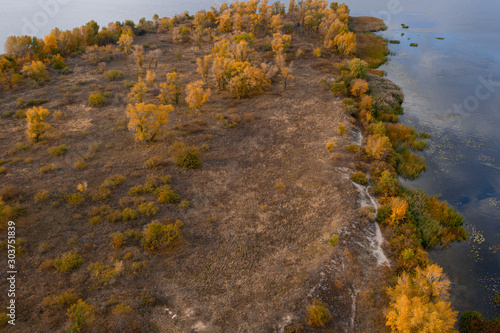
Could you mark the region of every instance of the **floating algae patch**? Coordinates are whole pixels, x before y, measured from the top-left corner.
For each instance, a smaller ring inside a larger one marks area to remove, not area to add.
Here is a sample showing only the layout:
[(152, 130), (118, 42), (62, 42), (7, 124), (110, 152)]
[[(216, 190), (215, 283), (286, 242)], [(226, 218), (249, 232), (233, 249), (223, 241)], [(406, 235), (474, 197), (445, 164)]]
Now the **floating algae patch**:
[(494, 198), (491, 198), (488, 200), (490, 205), (491, 206), (497, 209), (500, 209), (500, 201)]
[(472, 259), (476, 262), (481, 262), (485, 259), (480, 255), (481, 246), (485, 241), (485, 239), (483, 233), (474, 226), (469, 225), (466, 229), (469, 235), (468, 242), (470, 249), (470, 255)]

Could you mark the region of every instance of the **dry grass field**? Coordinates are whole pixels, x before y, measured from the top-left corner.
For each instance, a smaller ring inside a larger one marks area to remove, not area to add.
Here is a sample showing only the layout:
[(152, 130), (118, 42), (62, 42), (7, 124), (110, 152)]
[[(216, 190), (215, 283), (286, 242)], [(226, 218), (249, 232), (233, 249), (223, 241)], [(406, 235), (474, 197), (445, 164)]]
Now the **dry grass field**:
[[(8, 332), (63, 332), (66, 328), (66, 303), (75, 297), (94, 307), (95, 317), (90, 332), (286, 332), (372, 332), (384, 330), (384, 316), (377, 308), (387, 301), (377, 281), (386, 273), (380, 271), (370, 246), (373, 235), (373, 221), (359, 203), (359, 194), (344, 170), (368, 172), (369, 166), (359, 156), (348, 151), (347, 145), (358, 143), (359, 132), (354, 119), (343, 111), (341, 99), (333, 97), (328, 85), (340, 75), (333, 64), (342, 58), (315, 58), (313, 50), (320, 42), (312, 36), (293, 33), (289, 52), (292, 56), (294, 78), (285, 88), (278, 77), (263, 94), (245, 99), (235, 99), (229, 93), (213, 90), (208, 102), (197, 112), (188, 107), (182, 94), (161, 134), (148, 144), (137, 142), (127, 127), (126, 109), (130, 84), (147, 71), (137, 65), (132, 55), (117, 58), (107, 63), (105, 70), (120, 70), (124, 76), (115, 81), (106, 80), (104, 74), (80, 57), (68, 58), (67, 63), (73, 73), (64, 76), (51, 69), (50, 81), (33, 88), (29, 83), (0, 95), (0, 157), (4, 170), (0, 177), (1, 196), (7, 205), (26, 209), (14, 219), (22, 248), (17, 257), (18, 268), (17, 323)], [(154, 84), (150, 84), (145, 103), (157, 103), (158, 85), (173, 68), (182, 76), (183, 86), (198, 79), (196, 60), (210, 52), (213, 42), (205, 42), (200, 46), (173, 42), (170, 34), (135, 36), (134, 44), (154, 45), (161, 51)], [(166, 224), (182, 221), (180, 241), (165, 249), (149, 253), (139, 238), (154, 219)], [(55, 128), (35, 144), (26, 137), (26, 120), (23, 116), (26, 102), (39, 99), (51, 113), (46, 121)], [(177, 165), (171, 148), (175, 141), (200, 148), (201, 168), (187, 169)], [(331, 312), (333, 320), (323, 328), (313, 328), (306, 323), (306, 308), (315, 299), (320, 299)], [(155, 194), (136, 192), (130, 189), (148, 183), (158, 187), (166, 183), (178, 195), (168, 203), (159, 203)], [(72, 251), (78, 253), (81, 262), (68, 272), (57, 270), (57, 259)], [(89, 107), (88, 96), (98, 90), (107, 98), (103, 107)], [(265, 51), (265, 40), (253, 45), (262, 59), (272, 62), (272, 51)], [(336, 246), (329, 244), (333, 234), (340, 236)], [(329, 139), (336, 144), (331, 152), (325, 148)], [(338, 123), (344, 124), (347, 133), (339, 134)], [(47, 149), (61, 146), (60, 155)], [(300, 58), (293, 57), (299, 48), (304, 51)], [(116, 310), (119, 305), (130, 308), (121, 312)], [(0, 286), (3, 291), (8, 283), (2, 279)]]

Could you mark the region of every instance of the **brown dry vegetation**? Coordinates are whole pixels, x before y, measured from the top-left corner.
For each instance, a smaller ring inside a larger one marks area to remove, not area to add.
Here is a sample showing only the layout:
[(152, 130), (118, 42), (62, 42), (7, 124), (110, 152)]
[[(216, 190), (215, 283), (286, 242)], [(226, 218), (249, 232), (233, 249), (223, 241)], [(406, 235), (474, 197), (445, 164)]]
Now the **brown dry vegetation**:
[(387, 27), (381, 18), (362, 16), (360, 17), (351, 17), (349, 23), (349, 30), (356, 32), (376, 32), (387, 29)]
[[(337, 59), (316, 59), (311, 52), (320, 43), (313, 35), (299, 36), (294, 32), (290, 55), (303, 48), (304, 57), (295, 60), (292, 80), (285, 91), (277, 81), (264, 94), (247, 99), (235, 99), (227, 92), (214, 92), (200, 112), (193, 112), (182, 99), (170, 115), (166, 130), (150, 144), (138, 143), (127, 129), (125, 114), (128, 90), (124, 86), (125, 80), (136, 81), (139, 68), (132, 56), (110, 61), (105, 68), (123, 71), (123, 80), (106, 81), (103, 74), (79, 57), (65, 60), (74, 73), (64, 76), (51, 69), (51, 81), (34, 89), (26, 85), (11, 92), (2, 92), (0, 110), (4, 116), (16, 108), (17, 100), (46, 99), (45, 109), (62, 111), (61, 117), (48, 116), (48, 122), (55, 128), (36, 144), (30, 143), (25, 134), (26, 120), (5, 116), (0, 119), (0, 144), (6, 173), (0, 175), (3, 198), (7, 204), (26, 206), (26, 214), (16, 218), (17, 234), (25, 240), (23, 253), (18, 256), (17, 321), (11, 332), (59, 332), (65, 329), (66, 310), (44, 305), (43, 299), (69, 290), (95, 308), (94, 332), (115, 332), (113, 311), (118, 304), (132, 307), (135, 332), (270, 332), (285, 326), (305, 324), (306, 309), (313, 298), (322, 299), (334, 319), (323, 328), (307, 328), (307, 332), (346, 331), (384, 331), (384, 317), (378, 308), (387, 302), (376, 282), (384, 273), (377, 270), (376, 262), (366, 246), (374, 225), (367, 216), (359, 213), (356, 190), (338, 169), (346, 166), (368, 172), (368, 165), (346, 150), (356, 132), (353, 119), (343, 112), (341, 102), (321, 86), (320, 79), (335, 80), (330, 70)], [(209, 53), (212, 43), (200, 45), (173, 43), (170, 34), (135, 37), (134, 44), (156, 45), (162, 52), (155, 74), (158, 83), (174, 66), (181, 75), (184, 86), (198, 78), (195, 60)], [(132, 237), (121, 244), (111, 235), (133, 229), (140, 233), (153, 219), (168, 222), (183, 221), (182, 241), (161, 253), (149, 253)], [(135, 220), (128, 209), (126, 221), (111, 223), (126, 208), (137, 210), (140, 203), (157, 200), (154, 195), (129, 196), (129, 188), (144, 184), (152, 176), (171, 176), (170, 186), (187, 204), (156, 204), (161, 210), (152, 218), (142, 214)], [(169, 149), (175, 140), (202, 147), (202, 167), (195, 170), (178, 167)], [(51, 262), (75, 250), (83, 259), (83, 265), (69, 272), (58, 272)], [(104, 282), (89, 270), (92, 263), (98, 262), (111, 267), (121, 261), (121, 269), (113, 279)], [(94, 91), (109, 92), (106, 104), (98, 108), (88, 106), (88, 96)], [(46, 149), (64, 144), (69, 150), (62, 156), (51, 156)], [(110, 185), (100, 186), (107, 177), (119, 174), (125, 178)], [(144, 100), (154, 103), (159, 90), (153, 87)], [(338, 122), (346, 124), (348, 136), (338, 135)], [(340, 243), (333, 248), (328, 243), (334, 233), (340, 236)], [(333, 153), (326, 150), (325, 144), (330, 139), (336, 143)], [(77, 185), (86, 183), (88, 189), (78, 196)], [(88, 223), (91, 218), (102, 215), (102, 223)], [(272, 52), (258, 51), (263, 58), (272, 58)], [(53, 165), (49, 173), (39, 172), (46, 165)], [(224, 126), (218, 114), (235, 126)], [(14, 149), (19, 143), (28, 144), (28, 149)], [(154, 158), (154, 168), (144, 163)], [(114, 214), (99, 214), (100, 209)], [(5, 279), (0, 285), (5, 290)]]

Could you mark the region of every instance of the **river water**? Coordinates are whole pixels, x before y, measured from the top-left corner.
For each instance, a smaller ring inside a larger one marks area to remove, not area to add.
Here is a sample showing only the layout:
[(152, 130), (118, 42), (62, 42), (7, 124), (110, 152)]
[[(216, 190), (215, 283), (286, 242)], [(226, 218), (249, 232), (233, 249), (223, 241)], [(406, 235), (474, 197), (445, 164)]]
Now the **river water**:
[[(390, 29), (380, 34), (389, 40), (400, 40), (401, 44), (390, 44), (391, 51), (395, 53), (383, 67), (389, 79), (401, 86), (406, 96), (404, 105), (405, 115), (401, 117), (401, 122), (431, 134), (430, 145), (422, 154), (427, 160), (428, 170), (417, 180), (403, 184), (422, 189), (429, 194), (439, 194), (463, 214), (470, 237), (467, 241), (455, 244), (446, 249), (432, 252), (430, 257), (445, 269), (452, 282), (452, 305), (461, 312), (474, 308), (488, 317), (500, 316), (500, 308), (492, 304), (492, 298), (500, 292), (500, 68), (500, 23), (500, 2), (496, 0), (484, 0), (480, 2), (469, 0), (354, 0), (347, 2), (353, 16), (368, 15), (384, 18)], [(150, 19), (156, 13), (162, 16), (170, 16), (188, 10), (191, 14), (201, 9), (208, 9), (213, 5), (219, 6), (223, 1), (199, 0), (172, 1), (164, 0), (41, 0), (29, 3), (25, 1), (5, 1), (0, 12), (0, 46), (10, 34), (18, 35), (27, 34), (43, 36), (55, 27), (69, 29), (83, 24), (93, 19), (101, 25), (130, 18), (136, 22), (143, 17)], [(409, 29), (402, 29), (401, 24), (409, 25)], [(418, 43), (418, 47), (410, 47), (410, 43)]]

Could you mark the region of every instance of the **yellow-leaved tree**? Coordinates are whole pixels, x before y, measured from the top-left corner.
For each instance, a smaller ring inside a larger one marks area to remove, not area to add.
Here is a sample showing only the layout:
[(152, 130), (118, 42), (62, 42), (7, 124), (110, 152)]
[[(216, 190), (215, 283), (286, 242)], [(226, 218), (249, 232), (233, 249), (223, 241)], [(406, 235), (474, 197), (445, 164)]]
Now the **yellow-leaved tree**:
[(118, 46), (119, 44), (125, 51), (127, 53), (131, 50), (133, 41), (133, 37), (131, 35), (127, 34), (122, 34), (118, 42)]
[(399, 197), (393, 197), (390, 201), (391, 213), (389, 222), (391, 226), (392, 225), (396, 226), (406, 218), (406, 213), (408, 208), (408, 204), (407, 201)]
[(381, 160), (386, 158), (390, 154), (392, 147), (390, 140), (387, 136), (378, 134), (370, 135), (367, 140), (366, 147), (365, 145), (365, 150), (368, 155), (373, 157), (373, 158)]
[(154, 81), (155, 81), (156, 75), (155, 73), (148, 70), (147, 69), (146, 78), (146, 82), (151, 85), (153, 85)]
[(361, 79), (356, 79), (352, 85), (351, 89), (351, 93), (354, 97), (358, 97), (364, 94), (369, 91), (369, 87), (367, 82), (365, 80)]
[(262, 91), (268, 86), (270, 85), (270, 81), (266, 76), (266, 74), (262, 68), (253, 67), (247, 62), (241, 62), (231, 61), (227, 69), (231, 74), (231, 78), (228, 85), (229, 91), (233, 94), (235, 98), (245, 98)]
[(157, 97), (164, 103), (168, 103), (170, 101), (175, 102), (173, 103), (178, 104), (180, 97), (182, 93), (182, 84), (180, 80), (183, 76), (178, 74), (177, 72), (173, 71), (173, 72), (166, 74), (166, 82), (160, 83), (160, 93)]
[(55, 55), (55, 54), (59, 53), (59, 47), (57, 42), (57, 38), (52, 34), (49, 34), (44, 37), (44, 43), (45, 51), (46, 53)]
[(11, 89), (12, 89), (14, 85), (22, 81), (22, 76), (17, 73), (16, 74), (15, 65), (14, 61), (10, 61), (6, 58), (1, 56), (0, 61), (0, 84), (7, 86)]
[(32, 61), (31, 63), (27, 63), (23, 66), (22, 71), (23, 74), (39, 83), (43, 82), (44, 81), (48, 78), (49, 74), (44, 63), (40, 61)]
[(339, 34), (335, 36), (334, 41), (334, 45), (340, 53), (348, 56), (353, 55), (356, 51), (357, 44), (356, 43), (356, 35), (352, 32), (346, 32), (347, 28), (343, 29), (339, 29), (342, 31)]
[(159, 106), (152, 104), (139, 103), (134, 105), (130, 104), (127, 107), (126, 115), (129, 120), (128, 124), (128, 128), (135, 131), (136, 140), (148, 142), (152, 141), (159, 132), (162, 126), (168, 122), (168, 113), (175, 109), (170, 105), (159, 105)]
[(274, 33), (271, 45), (276, 57), (277, 57), (287, 50), (287, 49), (290, 45), (291, 40), (291, 36), (289, 35), (283, 35), (280, 33)]
[(418, 267), (415, 271), (414, 277), (407, 273), (403, 273), (398, 279), (397, 285), (389, 289), (388, 292), (392, 299), (389, 305), (389, 310), (386, 317), (387, 321), (386, 323), (394, 333), (412, 333), (416, 332), (437, 333), (448, 333), (455, 332), (454, 327), (456, 321), (457, 311), (453, 311), (449, 302), (446, 302), (449, 296), (448, 292), (450, 283), (443, 273), (442, 268), (435, 264), (427, 266), (425, 269)]
[(210, 89), (204, 89), (203, 86), (204, 84), (202, 80), (197, 81), (187, 85), (186, 93), (187, 91), (186, 101), (190, 107), (198, 111), (201, 107), (208, 99), (211, 94)]
[(276, 57), (276, 62), (280, 72), (280, 74), (283, 78), (284, 89), (286, 90), (288, 80), (294, 80), (294, 76), (291, 74), (292, 68), (292, 64), (289, 66), (286, 65), (285, 57), (281, 54), (280, 55)]
[(205, 82), (206, 83), (208, 83), (209, 70), (210, 70), (212, 55), (209, 54), (204, 56), (202, 60), (202, 58), (197, 59), (197, 67), (196, 71), (202, 78)]
[(149, 90), (146, 84), (146, 83), (143, 82), (142, 78), (139, 77), (137, 83), (132, 87), (130, 92), (128, 96), (131, 102), (135, 103), (142, 102), (144, 99), (145, 95)]
[(40, 137), (45, 133), (53, 129), (53, 127), (46, 123), (46, 117), (50, 114), (49, 110), (41, 107), (34, 107), (26, 110), (27, 128), (26, 134), (27, 132), (28, 137), (32, 138), (35, 142), (39, 142)]

